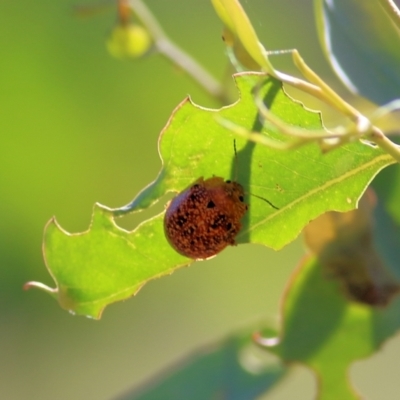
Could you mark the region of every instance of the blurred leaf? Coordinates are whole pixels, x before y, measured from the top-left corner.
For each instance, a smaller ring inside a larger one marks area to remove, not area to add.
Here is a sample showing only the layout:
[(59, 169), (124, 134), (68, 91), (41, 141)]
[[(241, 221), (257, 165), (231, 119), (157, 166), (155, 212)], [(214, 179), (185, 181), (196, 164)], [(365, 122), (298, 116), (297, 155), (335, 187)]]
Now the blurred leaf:
[(253, 399), (269, 389), (280, 379), (285, 375), (286, 368), (275, 360), (271, 362), (266, 355), (255, 351), (254, 346), (242, 338), (233, 338), (214, 346), (190, 357), (185, 361), (167, 370), (164, 374), (151, 380), (143, 387), (117, 398), (120, 400), (166, 400), (184, 399), (197, 400), (212, 399), (241, 400)]
[(272, 71), (273, 69), (268, 60), (267, 53), (263, 46), (259, 41), (256, 33), (247, 15), (238, 0), (212, 0), (212, 3), (217, 14), (227, 29), (224, 34), (232, 37), (226, 42), (233, 44), (234, 50), (237, 54), (238, 58), (245, 66), (248, 65), (253, 67), (257, 65), (266, 71)]
[(399, 282), (400, 280), (400, 226), (398, 222), (393, 220), (390, 215), (386, 210), (384, 203), (380, 202), (379, 201), (374, 213), (375, 219), (376, 247), (379, 252), (386, 265), (394, 275)]
[(323, 266), (326, 274), (337, 279), (344, 293), (350, 300), (354, 300), (371, 305), (385, 305), (389, 303), (395, 294), (399, 293), (400, 285), (395, 281), (394, 277), (387, 268), (376, 250), (375, 239), (380, 236), (374, 234), (373, 229), (375, 222), (373, 218), (373, 212), (376, 205), (376, 196), (370, 188), (364, 195), (360, 201), (357, 209), (345, 213), (329, 212), (320, 216), (305, 227), (304, 232), (305, 240), (312, 253), (317, 255), (319, 260)]
[[(315, 371), (319, 382), (319, 399), (360, 399), (348, 381), (347, 374), (350, 363), (377, 351), (385, 340), (392, 336), (400, 327), (400, 312), (399, 284), (395, 280), (391, 269), (387, 269), (386, 259), (378, 251), (377, 240), (381, 240), (382, 229), (377, 230), (376, 225), (383, 227), (381, 220), (374, 220), (373, 212), (376, 205), (376, 197), (370, 189), (360, 201), (358, 209), (345, 213), (329, 212), (312, 221), (304, 230), (306, 242), (315, 257), (309, 256), (293, 275), (284, 299), (282, 332), (280, 340), (273, 343), (270, 339), (257, 337), (258, 341), (286, 361), (301, 361)], [(388, 246), (394, 245), (392, 240)]]
[(386, 169), (376, 177), (373, 182), (373, 186), (377, 193), (378, 200), (377, 205), (374, 211), (374, 220), (375, 244), (379, 253), (387, 266), (395, 277), (400, 281), (400, 210), (399, 206), (400, 202), (400, 166), (396, 164)]
[(250, 71), (259, 71), (260, 67), (258, 63), (253, 59), (241, 42), (229, 29), (225, 27), (222, 35), (224, 42), (227, 47), (227, 52), (233, 52), (234, 59), (231, 56), (231, 61), (240, 63), (240, 65), (234, 65), (238, 70), (244, 67)]
[(320, 41), (327, 57), (336, 73), (348, 89), (381, 105), (399, 97), (400, 77), (400, 32), (377, 0), (315, 0), (316, 17)]
[[(355, 207), (360, 196), (376, 173), (394, 160), (379, 149), (356, 142), (324, 155), (316, 144), (303, 147), (295, 151), (284, 152), (237, 139), (238, 154), (236, 159), (233, 149), (233, 135), (215, 121), (215, 114), (280, 141), (288, 140), (274, 128), (262, 126), (252, 95), (252, 88), (265, 74), (240, 74), (236, 78), (241, 97), (234, 105), (217, 110), (204, 109), (186, 100), (178, 106), (161, 135), (160, 144), (163, 166), (157, 179), (140, 193), (128, 206), (112, 211), (100, 206), (95, 208), (91, 229), (86, 233), (69, 235), (52, 220), (45, 233), (44, 250), (47, 266), (57, 285), (57, 290), (32, 282), (27, 287), (36, 286), (46, 290), (58, 299), (62, 307), (74, 312), (98, 318), (106, 305), (132, 296), (150, 279), (168, 274), (193, 261), (177, 254), (169, 247), (163, 232), (163, 214), (142, 223), (132, 233), (118, 228), (113, 220), (113, 216), (134, 210), (139, 211), (153, 204), (169, 191), (180, 192), (200, 177), (219, 176), (239, 181), (247, 192), (261, 197), (246, 197), (250, 207), (243, 220), (243, 227), (237, 238), (238, 243), (258, 243), (278, 249), (292, 241), (309, 221), (328, 210), (347, 211)], [(268, 78), (261, 91), (269, 110), (286, 122), (307, 129), (321, 129), (320, 114), (311, 112), (285, 94), (279, 81)], [(278, 206), (279, 210), (273, 209), (263, 198)]]
[(395, 164), (386, 169), (375, 178), (373, 182), (373, 186), (377, 193), (379, 200), (379, 205), (383, 206), (390, 215), (396, 224), (400, 226), (400, 206), (399, 208), (400, 200), (400, 164)]
[(283, 319), (281, 330), (281, 337), (278, 344), (274, 345), (270, 339), (257, 338), (259, 342), (270, 348), (275, 354), (279, 354), (285, 362), (302, 362), (311, 368), (316, 374), (318, 381), (318, 400), (351, 400), (360, 398), (351, 386), (348, 380), (348, 371), (350, 364), (356, 360), (367, 357), (377, 351), (385, 340), (392, 336), (400, 327), (400, 298), (396, 297), (386, 308), (372, 307), (361, 303), (348, 301), (341, 292), (337, 283), (331, 279), (327, 279), (323, 265), (314, 257), (310, 255), (299, 267), (293, 275), (284, 299), (282, 315)]

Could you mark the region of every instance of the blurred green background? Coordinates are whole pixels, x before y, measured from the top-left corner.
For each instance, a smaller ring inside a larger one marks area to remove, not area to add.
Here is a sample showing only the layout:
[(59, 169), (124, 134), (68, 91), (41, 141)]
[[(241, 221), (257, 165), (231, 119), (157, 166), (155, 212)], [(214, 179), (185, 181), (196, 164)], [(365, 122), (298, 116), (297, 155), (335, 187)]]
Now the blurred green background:
[[(105, 48), (105, 41), (116, 20), (115, 8), (87, 20), (72, 15), (75, 2), (43, 0), (39, 2), (23, 1), (0, 3), (0, 186), (1, 190), (0, 271), (0, 398), (9, 400), (32, 399), (111, 399), (201, 345), (220, 338), (249, 324), (277, 323), (280, 295), (290, 274), (303, 252), (301, 241), (278, 253), (256, 246), (244, 246), (229, 249), (213, 260), (196, 264), (145, 286), (136, 298), (107, 308), (101, 320), (95, 321), (70, 315), (46, 294), (33, 290), (25, 293), (21, 287), (26, 281), (35, 280), (53, 285), (42, 259), (41, 244), (44, 225), (54, 214), (66, 231), (77, 232), (87, 229), (94, 202), (114, 207), (123, 206), (157, 175), (160, 165), (157, 149), (158, 135), (175, 106), (188, 94), (199, 104), (211, 107), (219, 106), (186, 76), (163, 59), (153, 56), (141, 60), (121, 62), (110, 57)], [(247, 0), (244, 5), (263, 41), (270, 50), (297, 47), (308, 63), (330, 81), (333, 77), (321, 55), (315, 35), (311, 0)], [(148, 4), (171, 37), (219, 78), (223, 77), (226, 65), (220, 24), (207, 0), (148, 0)], [(397, 377), (400, 355), (400, 341), (396, 337), (384, 346), (382, 353), (353, 367), (351, 374), (357, 386), (371, 399), (394, 399), (400, 387)], [(315, 387), (311, 374), (301, 367), (295, 367), (287, 379), (265, 398), (271, 400), (312, 399)], [(120, 222), (125, 227), (133, 229), (140, 216)], [(290, 72), (289, 56), (275, 63)]]

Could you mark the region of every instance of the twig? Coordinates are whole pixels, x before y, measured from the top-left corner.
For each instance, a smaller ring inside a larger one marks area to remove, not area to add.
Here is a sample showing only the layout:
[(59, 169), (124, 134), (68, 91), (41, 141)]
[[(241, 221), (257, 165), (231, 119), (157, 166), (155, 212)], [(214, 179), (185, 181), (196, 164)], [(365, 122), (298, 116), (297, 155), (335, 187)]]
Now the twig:
[(134, 13), (152, 36), (156, 50), (170, 61), (184, 70), (200, 87), (206, 91), (213, 97), (217, 99), (223, 104), (229, 104), (231, 100), (221, 84), (204, 69), (199, 63), (180, 48), (168, 37), (156, 19), (144, 3), (140, 0), (127, 0)]

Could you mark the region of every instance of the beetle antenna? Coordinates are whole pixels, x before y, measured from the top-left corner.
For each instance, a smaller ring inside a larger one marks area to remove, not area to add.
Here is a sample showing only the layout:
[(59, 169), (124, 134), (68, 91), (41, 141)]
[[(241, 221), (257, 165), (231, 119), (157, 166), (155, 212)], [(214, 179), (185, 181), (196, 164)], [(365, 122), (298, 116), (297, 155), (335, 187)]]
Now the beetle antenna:
[(260, 199), (266, 202), (273, 208), (277, 210), (279, 210), (279, 207), (276, 206), (267, 199), (261, 196), (253, 194), (254, 193), (249, 193), (250, 195)]
[(238, 157), (236, 143), (236, 139), (233, 139), (233, 143), (235, 159), (235, 175), (234, 180), (237, 181), (238, 179)]

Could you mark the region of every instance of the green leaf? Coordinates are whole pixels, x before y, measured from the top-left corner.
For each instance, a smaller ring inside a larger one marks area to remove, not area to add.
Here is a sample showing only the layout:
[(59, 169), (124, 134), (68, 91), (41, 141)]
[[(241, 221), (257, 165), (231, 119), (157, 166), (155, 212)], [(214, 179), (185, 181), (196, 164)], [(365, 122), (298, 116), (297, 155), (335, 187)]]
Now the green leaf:
[[(319, 37), (326, 56), (336, 73), (348, 89), (381, 105), (399, 97), (400, 75), (400, 31), (395, 25), (378, 0), (315, 0), (315, 8)], [(392, 18), (397, 18), (394, 14)]]
[(270, 348), (275, 354), (279, 354), (283, 360), (301, 362), (310, 367), (317, 375), (319, 386), (318, 400), (351, 400), (359, 398), (348, 380), (348, 369), (351, 363), (359, 359), (367, 357), (377, 351), (385, 340), (394, 334), (400, 328), (400, 298), (396, 297), (386, 308), (374, 307), (355, 302), (350, 302), (344, 297), (335, 281), (327, 278), (326, 271), (316, 258), (310, 256), (294, 273), (285, 297), (283, 307), (283, 320), (279, 344)]
[[(119, 228), (114, 221), (115, 216), (149, 207), (169, 192), (180, 192), (200, 177), (218, 176), (240, 182), (246, 191), (262, 198), (246, 195), (249, 210), (242, 221), (243, 227), (237, 238), (237, 243), (258, 243), (279, 249), (294, 239), (308, 222), (328, 210), (346, 211), (355, 207), (359, 198), (375, 174), (385, 166), (393, 162), (392, 158), (377, 148), (356, 142), (324, 155), (315, 144), (303, 147), (295, 151), (280, 151), (237, 139), (237, 158), (233, 149), (233, 134), (221, 126), (215, 119), (217, 115), (277, 140), (283, 141), (288, 139), (273, 127), (263, 126), (252, 96), (252, 88), (265, 74), (240, 74), (236, 78), (241, 97), (237, 103), (219, 110), (212, 110), (199, 107), (187, 99), (177, 107), (160, 137), (160, 150), (163, 166), (157, 179), (140, 193), (128, 206), (113, 211), (101, 206), (95, 207), (90, 231), (72, 235), (64, 231), (53, 221), (47, 227), (44, 240), (44, 253), (47, 266), (57, 286), (54, 290), (37, 283), (30, 283), (26, 287), (34, 286), (44, 289), (57, 298), (62, 307), (76, 313), (98, 318), (106, 305), (133, 296), (148, 280), (172, 273), (176, 269), (194, 261), (174, 252), (165, 239), (162, 214), (144, 222), (131, 232)], [(279, 81), (268, 77), (261, 93), (269, 109), (286, 122), (307, 129), (322, 129), (319, 114), (308, 110), (285, 94)], [(267, 199), (280, 209), (274, 209), (261, 198)]]
[(118, 400), (149, 400), (182, 399), (200, 400), (217, 398), (235, 400), (242, 400), (253, 399), (270, 388), (285, 375), (286, 368), (276, 360), (272, 362), (265, 355), (254, 351), (254, 345), (249, 344), (247, 339), (237, 337), (227, 340), (193, 355), (181, 363), (170, 368), (162, 375), (153, 379), (146, 385), (141, 388), (132, 391), (118, 398)]
[[(278, 250), (294, 239), (307, 222), (328, 210), (347, 211), (353, 209), (361, 195), (375, 174), (385, 166), (395, 162), (391, 157), (378, 148), (356, 142), (324, 155), (317, 145), (306, 146), (294, 151), (281, 151), (236, 139), (238, 152), (236, 160), (233, 150), (233, 137), (215, 121), (216, 111), (204, 109), (186, 100), (175, 111), (174, 115), (162, 134), (160, 149), (164, 165), (157, 180), (143, 191), (133, 202), (121, 211), (146, 208), (168, 191), (180, 192), (201, 176), (207, 177), (218, 176), (239, 181), (248, 193), (266, 198), (280, 209), (276, 211), (261, 199), (247, 196), (250, 207), (244, 221), (244, 227), (238, 238), (239, 243), (260, 243)], [(237, 74), (236, 79), (241, 98), (235, 105), (218, 110), (218, 116), (238, 124), (251, 131), (259, 131), (276, 140), (285, 141), (287, 137), (276, 132), (274, 127), (262, 125), (258, 111), (253, 103), (252, 88), (263, 75), (255, 73)], [(278, 80), (268, 77), (261, 93), (269, 110), (288, 123), (309, 130), (322, 129), (319, 113), (308, 111), (299, 103), (287, 96)]]
[(165, 274), (171, 273), (174, 269), (187, 264), (187, 259), (176, 253), (164, 239), (162, 220), (162, 215), (157, 216), (141, 225), (133, 232), (128, 232), (116, 226), (112, 214), (101, 206), (96, 205), (93, 213), (91, 226), (87, 232), (71, 235), (63, 230), (55, 220), (51, 220), (46, 228), (44, 240), (44, 254), (49, 271), (57, 283), (57, 295), (60, 306), (74, 313), (99, 318), (105, 306), (116, 301), (125, 299), (135, 294), (147, 280), (156, 278), (160, 273)]

